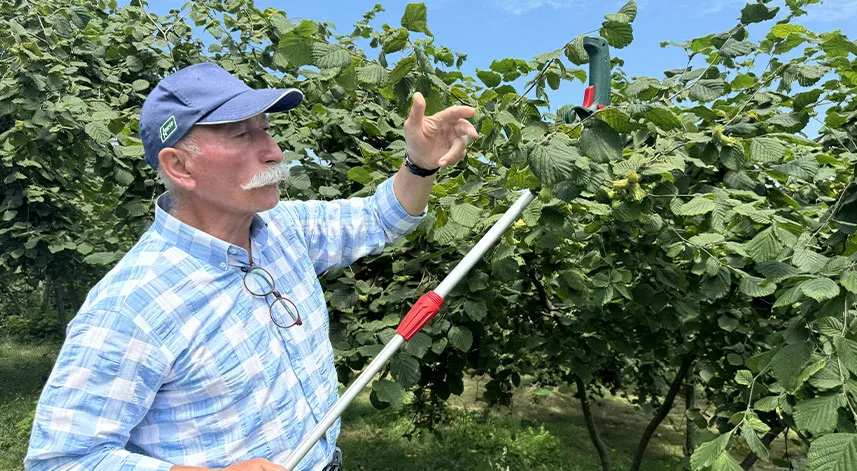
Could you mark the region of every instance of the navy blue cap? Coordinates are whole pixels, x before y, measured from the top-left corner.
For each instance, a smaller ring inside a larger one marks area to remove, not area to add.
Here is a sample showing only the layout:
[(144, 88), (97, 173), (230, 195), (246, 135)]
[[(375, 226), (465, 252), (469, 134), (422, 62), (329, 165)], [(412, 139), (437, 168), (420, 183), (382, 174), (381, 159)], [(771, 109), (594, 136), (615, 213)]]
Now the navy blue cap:
[(217, 65), (210, 63), (200, 63), (182, 69), (160, 81), (146, 99), (142, 107), (140, 119), (140, 132), (145, 152), (145, 160), (156, 170), (158, 166), (158, 155), (161, 150), (174, 145), (189, 132), (194, 125), (206, 125), (238, 122), (266, 112), (277, 112), (289, 110), (297, 106), (303, 99), (303, 94), (298, 89), (271, 89), (255, 90)]

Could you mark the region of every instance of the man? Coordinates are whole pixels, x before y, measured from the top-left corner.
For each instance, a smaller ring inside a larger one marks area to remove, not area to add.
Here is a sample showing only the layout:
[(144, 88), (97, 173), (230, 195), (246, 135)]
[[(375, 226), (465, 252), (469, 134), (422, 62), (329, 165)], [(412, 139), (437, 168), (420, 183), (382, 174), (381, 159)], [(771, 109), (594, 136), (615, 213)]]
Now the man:
[[(394, 176), (379, 186), (372, 197), (331, 202), (279, 202), (279, 184), (287, 174), (282, 152), (269, 134), (265, 113), (286, 111), (298, 105), (304, 96), (297, 90), (254, 90), (214, 64), (199, 64), (181, 70), (159, 82), (142, 107), (140, 126), (147, 162), (156, 168), (170, 190), (157, 199), (154, 224), (111, 272), (94, 287), (68, 328), (65, 342), (38, 404), (25, 466), (29, 470), (176, 470), (284, 471), (280, 465), (337, 399), (337, 380), (329, 338), (328, 315), (317, 274), (335, 266), (345, 266), (410, 232), (424, 216), (435, 169), (459, 162), (465, 156), (466, 138), (478, 135), (467, 119), (475, 113), (471, 107), (452, 107), (426, 118), (424, 98), (416, 93), (404, 130), (407, 146), (406, 161)], [(340, 469), (336, 440), (340, 429), (337, 422), (298, 465), (301, 470)]]

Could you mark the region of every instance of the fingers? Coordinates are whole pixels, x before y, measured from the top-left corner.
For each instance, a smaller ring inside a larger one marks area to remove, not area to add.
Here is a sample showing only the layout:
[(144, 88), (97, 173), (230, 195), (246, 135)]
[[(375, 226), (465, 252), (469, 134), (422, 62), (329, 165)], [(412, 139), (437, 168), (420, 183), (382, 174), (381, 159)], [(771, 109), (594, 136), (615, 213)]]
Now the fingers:
[(425, 115), (426, 101), (420, 92), (416, 92), (413, 97), (413, 104), (408, 118), (405, 124), (407, 126), (412, 126), (418, 129), (422, 126), (423, 119)]
[(442, 156), (438, 162), (439, 166), (444, 167), (454, 165), (460, 161), (465, 157), (467, 144), (466, 138), (462, 136), (455, 139), (452, 144), (448, 152)]
[(452, 106), (432, 115), (432, 119), (439, 123), (456, 123), (458, 120), (470, 118), (474, 116), (476, 111), (475, 108), (464, 106)]
[(472, 123), (471, 123), (465, 119), (460, 119), (455, 123), (454, 130), (456, 136), (467, 136), (474, 140), (478, 138), (478, 133)]

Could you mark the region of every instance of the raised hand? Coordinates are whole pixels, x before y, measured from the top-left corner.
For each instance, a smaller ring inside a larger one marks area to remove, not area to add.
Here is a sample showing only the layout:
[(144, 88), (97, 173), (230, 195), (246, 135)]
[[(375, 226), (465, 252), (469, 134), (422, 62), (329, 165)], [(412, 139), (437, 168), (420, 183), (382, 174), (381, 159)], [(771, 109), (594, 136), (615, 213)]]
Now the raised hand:
[(413, 103), (410, 114), (404, 125), (405, 138), (409, 157), (414, 163), (423, 168), (430, 169), (454, 165), (463, 159), (466, 154), (467, 141), (465, 136), (475, 140), (478, 136), (476, 129), (467, 119), (475, 114), (475, 108), (464, 106), (452, 106), (431, 116), (425, 116), (426, 101), (418, 91), (413, 98)]

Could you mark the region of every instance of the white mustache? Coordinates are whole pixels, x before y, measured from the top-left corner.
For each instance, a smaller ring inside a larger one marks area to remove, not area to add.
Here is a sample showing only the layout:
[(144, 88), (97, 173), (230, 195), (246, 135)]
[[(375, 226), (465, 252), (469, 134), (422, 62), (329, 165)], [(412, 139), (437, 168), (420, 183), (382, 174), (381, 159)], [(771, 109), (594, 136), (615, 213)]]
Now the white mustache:
[(282, 162), (277, 164), (272, 164), (260, 171), (251, 178), (249, 182), (240, 187), (245, 190), (250, 190), (280, 183), (281, 182), (289, 178), (289, 169), (286, 162)]

